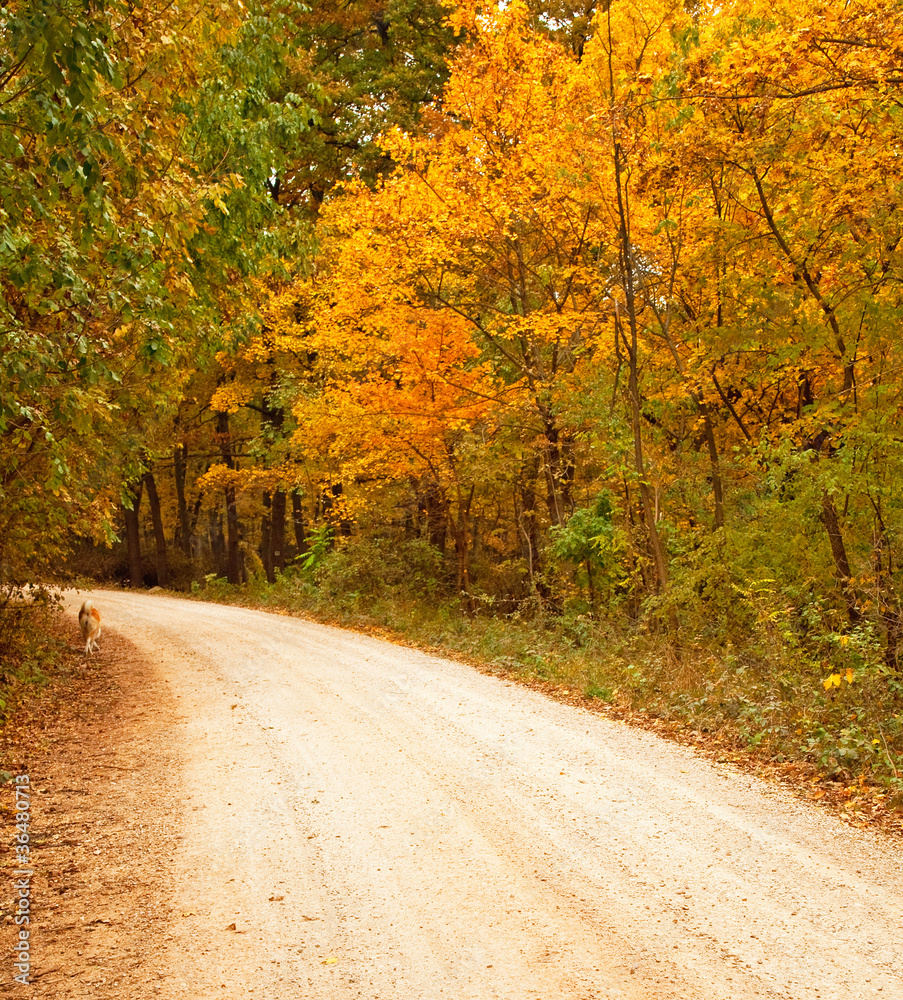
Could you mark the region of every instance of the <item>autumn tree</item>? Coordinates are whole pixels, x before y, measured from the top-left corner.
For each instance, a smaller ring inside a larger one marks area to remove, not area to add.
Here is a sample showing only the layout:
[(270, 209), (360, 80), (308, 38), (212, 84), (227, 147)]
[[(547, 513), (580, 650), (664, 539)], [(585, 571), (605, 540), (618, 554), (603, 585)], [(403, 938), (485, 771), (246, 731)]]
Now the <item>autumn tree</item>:
[(897, 518), (895, 499), (885, 486), (897, 476), (898, 452), (892, 427), (898, 413), (894, 328), (899, 321), (900, 300), (895, 293), (901, 230), (896, 207), (901, 179), (895, 151), (899, 112), (894, 95), (901, 26), (896, 10), (885, 4), (859, 3), (840, 8), (813, 4), (802, 17), (797, 7), (724, 8), (701, 24), (698, 48), (687, 52), (675, 97), (675, 122), (668, 145), (681, 169), (671, 174), (668, 196), (685, 183), (694, 190), (693, 226), (698, 238), (687, 239), (673, 313), (689, 343), (684, 353), (709, 413), (719, 413), (722, 440), (748, 453), (757, 479), (764, 460), (783, 484), (769, 503), (757, 505), (764, 524), (817, 539), (802, 562), (792, 557), (764, 571), (747, 563), (741, 571), (798, 580), (799, 570), (820, 575), (831, 565), (850, 625), (868, 613), (884, 632), (889, 661), (894, 659), (900, 620), (891, 524)]
[[(639, 316), (661, 291), (650, 287), (653, 262), (632, 231), (650, 223), (654, 210), (638, 217), (633, 201), (640, 172), (642, 114), (626, 112), (640, 67), (625, 54), (646, 49), (655, 68), (665, 64), (675, 23), (687, 21), (680, 8), (666, 8), (647, 24), (634, 9), (620, 25), (620, 50), (598, 47), (586, 74), (559, 43), (531, 30), (528, 10), (515, 4), (491, 17), (479, 7), (461, 9), (453, 21), (470, 39), (456, 58), (440, 111), (427, 118), (431, 132), (423, 138), (396, 135), (386, 141), (400, 169), (375, 194), (362, 189), (340, 201), (322, 218), (323, 230), (333, 234), (325, 252), (337, 261), (319, 295), (316, 324), (335, 352), (350, 341), (374, 342), (373, 330), (395, 329), (394, 310), (418, 308), (423, 338), (442, 315), (455, 316), (485, 375), (480, 391), (491, 404), (493, 449), (519, 497), (516, 535), (527, 540), (529, 576), (538, 572), (541, 542), (533, 500), (537, 477), (544, 483), (544, 524), (562, 525), (574, 511), (578, 492), (592, 490), (592, 467), (580, 468), (580, 441), (590, 435), (589, 408), (581, 395), (591, 371), (607, 370), (618, 394), (620, 358), (627, 357), (626, 389), (634, 466), (630, 474), (640, 496), (648, 548), (660, 589), (667, 581), (667, 566), (644, 462)], [(601, 87), (597, 63), (606, 55), (609, 69)], [(600, 97), (609, 111), (599, 114)]]
[(392, 169), (392, 162), (379, 138), (390, 127), (415, 130), (422, 111), (439, 97), (447, 77), (447, 59), (457, 40), (446, 20), (453, 5), (442, 0), (423, 3), (412, 0), (332, 0), (307, 7), (295, 5), (291, 24), (282, 26), (297, 51), (304, 54), (270, 90), (279, 101), (292, 92), (314, 102), (308, 129), (287, 148), (287, 156), (270, 179), (270, 191), (281, 206), (314, 217), (328, 192), (357, 173), (371, 180)]
[(226, 176), (198, 177), (173, 155), (181, 127), (178, 114), (166, 114), (191, 80), (190, 72), (173, 70), (188, 52), (193, 73), (204, 73), (205, 51), (235, 25), (227, 12), (216, 23), (173, 7), (77, 4), (46, 5), (23, 2), (6, 6), (2, 26), (2, 112), (0, 180), (3, 195), (1, 279), (4, 291), (0, 324), (0, 405), (2, 526), (0, 532), (5, 579), (16, 580), (35, 572), (34, 561), (60, 548), (71, 529), (93, 532), (104, 523), (117, 499), (116, 471), (130, 444), (117, 425), (117, 413), (150, 388), (164, 365), (179, 357), (182, 334), (173, 321), (181, 309), (191, 309), (193, 274), (185, 250), (215, 202), (223, 200), (239, 181)]
[[(326, 278), (318, 278), (314, 319), (320, 356), (345, 358), (337, 380), (343, 392), (363, 377), (369, 386), (367, 408), (397, 400), (398, 367), (407, 352), (437, 359), (442, 351), (449, 360), (436, 368), (455, 402), (435, 396), (448, 422), (464, 407), (481, 412), (494, 441), (503, 435), (515, 444), (507, 475), (532, 499), (537, 476), (544, 482), (547, 518), (559, 524), (574, 506), (575, 427), (569, 420), (567, 387), (582, 354), (589, 350), (599, 318), (591, 280), (595, 209), (560, 173), (562, 155), (555, 126), (561, 117), (569, 60), (556, 43), (524, 33), (522, 19), (510, 17), (491, 30), (482, 30), (478, 21), (454, 24), (471, 35), (471, 44), (459, 54), (440, 111), (424, 118), (430, 134), (422, 138), (397, 134), (387, 145), (400, 170), (374, 194), (364, 187), (340, 200), (320, 219), (328, 258), (335, 256)], [(475, 482), (461, 490), (462, 453), (444, 431), (431, 449), (424, 446), (421, 429), (419, 451), (440, 501), (457, 512), (453, 531), (462, 567)], [(396, 410), (397, 436), (404, 441), (409, 436), (401, 408)], [(408, 344), (397, 342), (402, 330)]]
[[(252, 81), (227, 71), (228, 55), (240, 41), (247, 22), (245, 6), (159, 4), (38, 4), (23, 2), (6, 6), (2, 24), (3, 119), (0, 176), (4, 205), (0, 275), (4, 290), (0, 371), (3, 524), (1, 533), (7, 580), (35, 572), (34, 559), (60, 550), (71, 533), (109, 533), (122, 484), (141, 479), (147, 469), (139, 456), (152, 453), (154, 427), (178, 397), (188, 360), (202, 364), (220, 335), (223, 315), (235, 314), (242, 276), (251, 270), (249, 246), (260, 239), (260, 214), (269, 202), (261, 171), (260, 115), (256, 115), (254, 155), (225, 160), (216, 150), (226, 131), (235, 138), (238, 108)], [(282, 122), (299, 113), (305, 126), (311, 113), (291, 102), (276, 109)]]
[[(252, 265), (261, 278), (231, 325), (238, 335), (236, 349), (219, 354), (220, 380), (210, 407), (222, 407), (220, 422), (233, 421), (240, 410), (259, 414), (260, 428), (249, 448), (253, 461), (236, 464), (227, 490), (250, 491), (261, 505), (259, 550), (268, 579), (282, 569), (290, 552), (284, 538), (287, 502), (290, 498), (295, 551), (305, 549), (305, 520), (334, 501), (341, 482), (300, 483), (296, 472), (286, 468), (286, 442), (294, 425), (283, 399), (310, 377), (309, 351), (301, 342), (307, 331), (298, 318), (307, 312), (302, 292), (293, 298), (292, 278), (302, 281), (314, 252), (308, 222), (316, 217), (326, 192), (355, 172), (373, 181), (392, 164), (376, 138), (393, 123), (415, 128), (421, 109), (438, 94), (446, 77), (445, 56), (454, 43), (454, 33), (444, 22), (447, 11), (442, 4), (413, 4), (406, 2), (370, 3), (262, 6), (243, 24), (236, 50), (224, 64), (225, 92), (234, 94), (253, 66), (257, 84), (240, 105), (222, 101), (222, 79), (208, 80), (199, 113), (212, 121), (219, 144), (208, 143), (210, 162), (234, 162), (248, 181), (247, 152), (263, 153), (252, 181), (268, 190), (273, 208), (269, 244), (253, 250), (246, 231), (237, 233), (232, 253), (238, 261), (253, 256)], [(203, 482), (211, 488), (221, 471), (215, 467)], [(289, 328), (301, 331), (291, 344), (284, 335)]]
[[(879, 543), (864, 547), (858, 575), (843, 519), (857, 509), (844, 483), (893, 476), (895, 458), (886, 420), (894, 411), (893, 342), (882, 337), (897, 308), (892, 289), (898, 243), (892, 122), (896, 19), (881, 6), (859, 5), (832, 14), (816, 32), (797, 11), (706, 10), (678, 4), (638, 5), (623, 1), (599, 11), (578, 53), (553, 38), (554, 17), (511, 4), (503, 13), (465, 4), (451, 21), (468, 39), (458, 52), (440, 106), (421, 117), (426, 135), (391, 135), (384, 142), (399, 170), (375, 192), (355, 188), (325, 212), (314, 325), (323, 357), (346, 357), (341, 387), (375, 380), (392, 399), (391, 368), (378, 359), (397, 309), (419, 309), (422, 337), (444, 313), (464, 321), (460, 331), (477, 352), (461, 371), (481, 370), (490, 453), (505, 477), (545, 480), (544, 524), (562, 524), (574, 509), (576, 495), (614, 487), (629, 520), (637, 510), (651, 567), (650, 588), (665, 591), (677, 550), (717, 531), (738, 556), (748, 532), (748, 488), (770, 467), (821, 526), (823, 545), (853, 620), (869, 600), (857, 590), (881, 580), (889, 643), (894, 619), (887, 512), (894, 504), (872, 486), (859, 494)], [(518, 516), (534, 546), (537, 512), (523, 503)], [(350, 343), (372, 344), (372, 365)], [(353, 465), (354, 441), (346, 441), (343, 460)]]

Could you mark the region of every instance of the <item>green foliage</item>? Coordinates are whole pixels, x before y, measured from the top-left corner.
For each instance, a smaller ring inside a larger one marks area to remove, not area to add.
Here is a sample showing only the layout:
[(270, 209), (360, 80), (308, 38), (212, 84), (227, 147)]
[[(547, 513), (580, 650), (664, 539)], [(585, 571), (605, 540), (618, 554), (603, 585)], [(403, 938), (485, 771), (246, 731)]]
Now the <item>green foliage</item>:
[(625, 581), (627, 574), (623, 566), (623, 560), (626, 548), (623, 535), (614, 522), (614, 509), (610, 493), (604, 491), (597, 498), (592, 508), (577, 508), (564, 525), (550, 527), (551, 550), (555, 559), (585, 567), (587, 580), (591, 593), (597, 587), (603, 587), (610, 596), (613, 589)]
[(373, 182), (394, 168), (379, 139), (391, 127), (417, 128), (421, 114), (439, 95), (448, 76), (447, 59), (455, 44), (454, 34), (445, 22), (452, 6), (440, 0), (389, 0), (376, 11), (367, 0), (329, 1), (307, 6), (293, 5), (290, 17), (275, 13), (271, 5), (261, 4), (257, 11), (254, 30), (268, 48), (281, 42), (293, 51), (310, 54), (272, 82), (270, 92), (283, 101), (311, 102), (315, 108), (309, 119), (310, 128), (290, 145), (279, 136), (275, 145), (285, 152), (273, 166), (273, 191), (280, 204), (315, 216), (326, 193), (355, 174)]
[(593, 508), (577, 508), (564, 525), (551, 527), (550, 532), (552, 540), (552, 551), (557, 558), (577, 563), (589, 561), (604, 566), (606, 559), (613, 552), (615, 530), (612, 518), (613, 510), (610, 494), (604, 493), (599, 496)]
[(223, 313), (236, 312), (243, 277), (256, 267), (265, 243), (260, 222), (273, 211), (263, 175), (273, 169), (273, 133), (295, 136), (308, 125), (311, 113), (294, 99), (255, 105), (266, 55), (273, 56), (274, 41), (256, 63), (232, 59), (238, 46), (250, 51), (241, 5), (217, 4), (215, 17), (204, 5), (188, 14), (169, 4), (23, 2), (6, 5), (0, 42), (0, 419), (0, 578), (15, 582), (37, 577), (75, 534), (107, 540), (122, 481), (135, 477), (156, 425), (173, 407), (189, 370), (208, 366), (221, 340)]
[(321, 567), (328, 554), (334, 545), (334, 528), (329, 524), (322, 524), (311, 531), (308, 540), (308, 551), (299, 557), (298, 564), (305, 573), (313, 574)]

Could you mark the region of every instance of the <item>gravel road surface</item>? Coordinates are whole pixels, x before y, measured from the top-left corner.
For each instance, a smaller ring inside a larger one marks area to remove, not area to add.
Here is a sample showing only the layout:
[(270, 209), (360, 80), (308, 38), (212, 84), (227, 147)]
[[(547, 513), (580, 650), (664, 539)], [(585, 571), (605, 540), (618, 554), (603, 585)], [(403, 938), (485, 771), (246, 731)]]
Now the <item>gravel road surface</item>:
[[(903, 912), (899, 843), (852, 828), (774, 787), (652, 735), (455, 663), (358, 634), (273, 614), (150, 595), (93, 591), (109, 634), (125, 637), (156, 665), (178, 709), (164, 737), (183, 761), (171, 792), (182, 804), (173, 885), (172, 967), (153, 995), (164, 1000), (250, 996), (272, 1000), (525, 1000), (529, 998), (691, 1000), (903, 998)], [(68, 595), (71, 609), (86, 595)]]

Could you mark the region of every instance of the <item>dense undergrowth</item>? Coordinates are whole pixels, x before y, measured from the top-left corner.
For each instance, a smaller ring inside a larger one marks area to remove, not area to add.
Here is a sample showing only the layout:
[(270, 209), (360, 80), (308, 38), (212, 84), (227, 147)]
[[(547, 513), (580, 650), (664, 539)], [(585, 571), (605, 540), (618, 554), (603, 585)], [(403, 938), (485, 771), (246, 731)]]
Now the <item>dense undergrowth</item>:
[(34, 587), (24, 591), (17, 588), (8, 588), (2, 592), (0, 603), (0, 725), (4, 724), (15, 712), (18, 707), (46, 686), (57, 669), (67, 645), (60, 636), (56, 621), (59, 609), (59, 604), (53, 591), (43, 587)]
[[(592, 612), (580, 599), (553, 610), (538, 597), (522, 601), (514, 613), (499, 613), (492, 599), (473, 597), (467, 609), (442, 584), (440, 556), (420, 541), (381, 545), (373, 540), (319, 555), (287, 570), (271, 585), (260, 574), (238, 588), (212, 576), (194, 590), (206, 599), (247, 602), (307, 614), (351, 628), (387, 630), (411, 645), (443, 650), (499, 668), (514, 678), (564, 686), (584, 698), (665, 720), (758, 753), (765, 760), (808, 763), (821, 778), (882, 787), (890, 806), (903, 807), (903, 677), (883, 663), (880, 642), (867, 623), (843, 632), (830, 631), (830, 616), (811, 608), (811, 628), (780, 596), (763, 588), (731, 593), (731, 610), (680, 606), (677, 594), (671, 607), (649, 606), (640, 620)], [(735, 638), (726, 639), (726, 625)]]

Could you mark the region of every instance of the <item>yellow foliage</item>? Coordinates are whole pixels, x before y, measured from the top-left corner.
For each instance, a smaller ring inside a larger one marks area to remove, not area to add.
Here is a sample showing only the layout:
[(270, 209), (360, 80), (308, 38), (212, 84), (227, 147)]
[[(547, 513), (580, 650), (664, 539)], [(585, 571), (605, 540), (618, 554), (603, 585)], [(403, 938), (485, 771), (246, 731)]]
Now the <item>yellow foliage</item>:
[(298, 484), (298, 470), (294, 465), (288, 464), (271, 468), (251, 467), (238, 469), (230, 468), (223, 464), (217, 462), (198, 480), (198, 487), (203, 491), (216, 491), (232, 489), (237, 493), (272, 491), (278, 489), (290, 489)]

